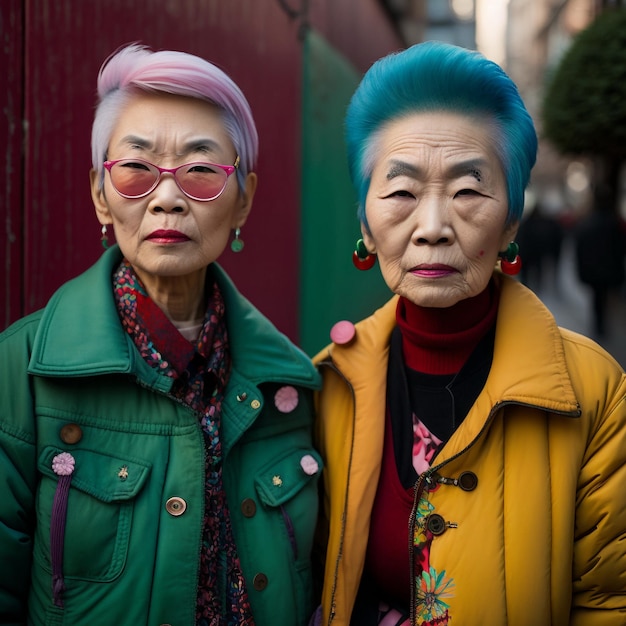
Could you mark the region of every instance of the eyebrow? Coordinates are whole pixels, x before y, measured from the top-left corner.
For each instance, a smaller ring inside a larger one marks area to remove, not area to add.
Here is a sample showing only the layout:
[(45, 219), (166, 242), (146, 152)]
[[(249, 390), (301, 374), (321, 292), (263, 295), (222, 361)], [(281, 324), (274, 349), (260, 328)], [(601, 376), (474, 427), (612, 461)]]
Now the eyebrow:
[(416, 166), (403, 161), (393, 160), (389, 169), (386, 175), (388, 181), (400, 176), (408, 176), (414, 178), (419, 178), (423, 170)]
[[(182, 152), (176, 155), (179, 156), (183, 156), (191, 153), (200, 151), (208, 148), (210, 151), (217, 152), (219, 148), (219, 144), (214, 140), (207, 138), (200, 138), (198, 139), (193, 139), (184, 144)], [(150, 150), (154, 150), (154, 144), (150, 141), (141, 137), (133, 135), (127, 135), (120, 140), (120, 144), (133, 144), (145, 149)]]
[[(476, 158), (452, 164), (446, 171), (447, 177), (451, 179), (460, 178), (464, 176), (471, 176), (480, 183), (483, 179), (483, 171), (488, 162), (481, 158)], [(400, 176), (407, 176), (418, 180), (423, 174), (423, 168), (403, 161), (393, 160), (389, 169), (386, 175), (388, 181)]]
[(201, 138), (199, 139), (194, 139), (184, 144), (183, 149), (183, 154), (188, 154), (192, 152), (195, 152), (209, 148), (210, 151), (217, 152), (220, 146), (217, 142), (211, 139), (205, 138)]
[(467, 175), (475, 178), (478, 182), (482, 182), (483, 178), (483, 172), (487, 163), (484, 159), (478, 158), (465, 161), (453, 164), (448, 171), (449, 176), (452, 178), (459, 178)]

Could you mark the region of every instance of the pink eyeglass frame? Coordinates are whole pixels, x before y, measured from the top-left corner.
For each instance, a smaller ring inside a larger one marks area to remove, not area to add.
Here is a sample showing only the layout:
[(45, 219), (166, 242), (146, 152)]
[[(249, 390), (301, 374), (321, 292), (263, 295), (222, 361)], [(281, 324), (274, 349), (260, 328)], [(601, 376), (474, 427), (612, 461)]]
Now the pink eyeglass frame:
[[(111, 174), (111, 168), (116, 164), (124, 161), (142, 163), (154, 168), (158, 170), (159, 175), (150, 189), (143, 193), (138, 195), (129, 195), (121, 192), (115, 185), (111, 177), (111, 182), (116, 192), (123, 197), (129, 199), (137, 199), (142, 198), (150, 194), (159, 184), (164, 173), (170, 173), (180, 190), (189, 198), (198, 201), (211, 201), (217, 199), (223, 192), (226, 186), (228, 179), (238, 168), (240, 161), (239, 155), (237, 155), (234, 165), (225, 165), (208, 162), (195, 161), (183, 164), (174, 168), (163, 168), (144, 159), (138, 159), (129, 158), (104, 161), (103, 166)], [(209, 198), (199, 198), (188, 193), (180, 184), (176, 176), (176, 172), (182, 168), (191, 166), (194, 165), (200, 165), (217, 167), (225, 171), (227, 177), (221, 190), (215, 195)]]

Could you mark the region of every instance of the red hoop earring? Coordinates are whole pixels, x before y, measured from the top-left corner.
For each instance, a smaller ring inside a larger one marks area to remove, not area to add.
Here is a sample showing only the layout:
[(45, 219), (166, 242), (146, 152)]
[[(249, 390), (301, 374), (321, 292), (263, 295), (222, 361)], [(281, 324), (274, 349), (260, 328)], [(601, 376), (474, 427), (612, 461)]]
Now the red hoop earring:
[(522, 264), (520, 255), (518, 254), (519, 250), (519, 245), (515, 242), (510, 242), (506, 251), (499, 253), (500, 261), (500, 267), (502, 272), (508, 275), (517, 275), (521, 270)]
[(352, 259), (354, 266), (358, 269), (363, 271), (371, 269), (374, 265), (376, 261), (376, 255), (369, 253), (362, 239), (359, 239), (356, 243), (355, 250), (353, 253)]

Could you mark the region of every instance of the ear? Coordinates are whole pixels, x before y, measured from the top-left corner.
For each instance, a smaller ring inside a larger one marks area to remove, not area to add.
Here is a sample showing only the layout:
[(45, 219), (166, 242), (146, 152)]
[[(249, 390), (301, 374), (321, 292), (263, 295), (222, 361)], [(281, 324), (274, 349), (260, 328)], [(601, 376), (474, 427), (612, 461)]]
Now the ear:
[(245, 184), (245, 189), (239, 193), (237, 208), (234, 213), (233, 218), (232, 228), (241, 228), (245, 223), (251, 210), (253, 201), (257, 186), (258, 179), (255, 172), (249, 172), (246, 177)]
[(376, 254), (376, 246), (373, 238), (370, 232), (365, 224), (361, 221), (361, 233), (363, 241), (367, 249), (370, 254)]
[(517, 221), (505, 226), (499, 248), (499, 252), (505, 252), (510, 242), (514, 241), (518, 231), (520, 223), (521, 222)]
[(104, 225), (108, 224), (112, 224), (112, 220), (107, 202), (104, 193), (104, 187), (100, 185), (100, 178), (97, 171), (91, 168), (90, 173), (90, 180), (92, 201), (93, 201), (97, 217), (100, 223)]

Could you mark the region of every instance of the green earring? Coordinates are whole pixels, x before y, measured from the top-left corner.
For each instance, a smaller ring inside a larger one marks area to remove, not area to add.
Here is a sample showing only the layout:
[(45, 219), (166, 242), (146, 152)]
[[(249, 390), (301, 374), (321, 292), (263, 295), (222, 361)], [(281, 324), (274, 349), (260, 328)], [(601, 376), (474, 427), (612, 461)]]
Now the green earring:
[(240, 232), (241, 232), (240, 228), (235, 228), (235, 237), (231, 244), (231, 250), (236, 253), (238, 253), (244, 248), (244, 244), (243, 240), (239, 238)]
[(515, 242), (510, 242), (505, 252), (499, 253), (500, 261), (500, 267), (503, 273), (510, 275), (515, 275), (519, 273), (521, 269), (521, 259), (519, 255), (519, 245)]
[(108, 238), (107, 227), (106, 225), (102, 225), (101, 232), (101, 242), (102, 246), (106, 251), (109, 247)]
[(365, 245), (363, 239), (359, 239), (356, 243), (352, 258), (354, 266), (358, 269), (364, 271), (372, 268), (376, 261), (376, 254), (370, 254)]
[(519, 251), (519, 245), (515, 242), (509, 242), (506, 252), (500, 253), (500, 257), (506, 259), (508, 262), (513, 263), (518, 255)]

